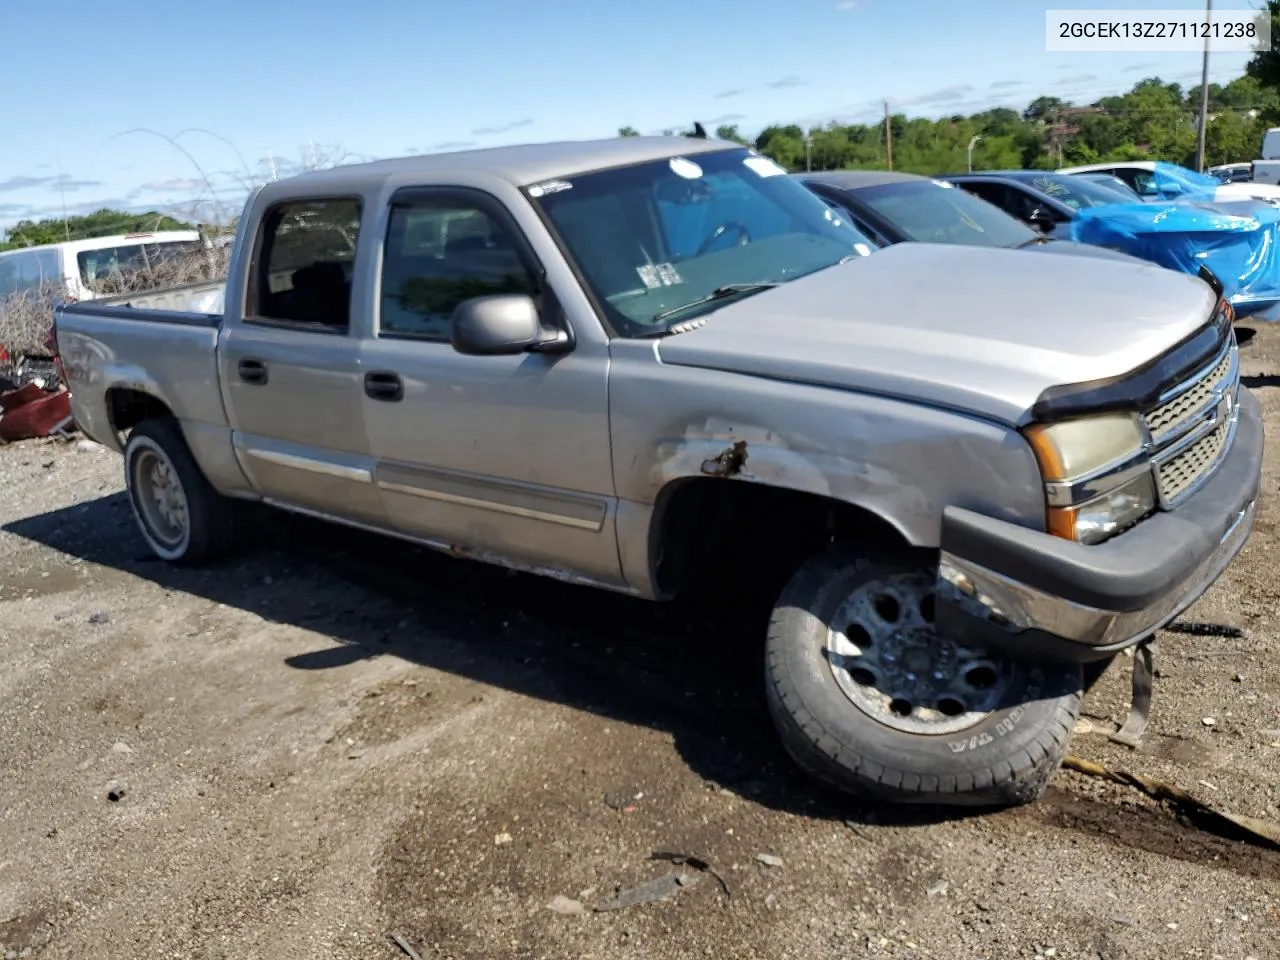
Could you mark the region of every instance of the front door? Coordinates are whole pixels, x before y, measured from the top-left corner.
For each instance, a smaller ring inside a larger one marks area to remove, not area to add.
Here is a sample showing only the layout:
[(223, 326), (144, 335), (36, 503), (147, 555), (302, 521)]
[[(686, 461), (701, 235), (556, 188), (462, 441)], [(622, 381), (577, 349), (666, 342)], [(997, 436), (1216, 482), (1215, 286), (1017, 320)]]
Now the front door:
[(404, 533), (447, 544), (480, 557), (506, 558), (531, 567), (550, 566), (603, 582), (622, 582), (617, 546), (608, 413), (606, 344), (579, 341), (572, 353), (482, 357), (461, 355), (450, 346), (450, 319), (456, 304), (473, 296), (526, 291), (535, 297), (547, 318), (555, 322), (555, 301), (541, 285), (541, 270), (520, 230), (501, 205), (482, 192), (452, 188), (417, 188), (394, 200), (387, 227), (374, 336), (363, 344), (365, 421), (375, 465), (375, 481), (391, 523)]
[(380, 526), (386, 517), (372, 479), (372, 464), (363, 416), (358, 342), (350, 328), (353, 277), (362, 205), (358, 198), (335, 197), (285, 202), (268, 211), (263, 220), (243, 317), (230, 319), (219, 349), (221, 377), (238, 458), (258, 491), (273, 502)]

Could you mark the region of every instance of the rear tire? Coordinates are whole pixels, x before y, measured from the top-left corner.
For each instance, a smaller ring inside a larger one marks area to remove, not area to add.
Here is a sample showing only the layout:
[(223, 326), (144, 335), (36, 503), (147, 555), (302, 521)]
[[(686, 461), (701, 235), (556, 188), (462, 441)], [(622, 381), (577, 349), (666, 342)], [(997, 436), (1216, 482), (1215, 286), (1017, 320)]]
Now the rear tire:
[(135, 520), (144, 539), (157, 557), (176, 565), (196, 566), (218, 559), (230, 551), (235, 539), (232, 503), (214, 490), (196, 463), (176, 420), (169, 417), (144, 420), (132, 429), (124, 450), (126, 489)]
[(926, 561), (910, 554), (868, 556), (839, 544), (803, 564), (783, 590), (773, 612), (767, 644), (768, 703), (786, 749), (804, 770), (840, 790), (891, 802), (978, 806), (1010, 806), (1036, 801), (1061, 764), (1081, 706), (1083, 674), (1079, 665), (1017, 661), (976, 646), (939, 637), (932, 625), (933, 573)]

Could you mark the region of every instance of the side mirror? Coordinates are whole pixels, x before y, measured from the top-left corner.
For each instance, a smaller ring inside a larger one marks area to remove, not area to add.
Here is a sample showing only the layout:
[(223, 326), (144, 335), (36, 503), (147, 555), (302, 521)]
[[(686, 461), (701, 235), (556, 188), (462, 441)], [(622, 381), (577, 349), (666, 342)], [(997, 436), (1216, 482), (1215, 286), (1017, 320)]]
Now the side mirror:
[(451, 319), (451, 343), (456, 352), (466, 355), (488, 356), (520, 354), (539, 344), (544, 338), (539, 312), (533, 299), (525, 294), (496, 294), (468, 299), (457, 305)]

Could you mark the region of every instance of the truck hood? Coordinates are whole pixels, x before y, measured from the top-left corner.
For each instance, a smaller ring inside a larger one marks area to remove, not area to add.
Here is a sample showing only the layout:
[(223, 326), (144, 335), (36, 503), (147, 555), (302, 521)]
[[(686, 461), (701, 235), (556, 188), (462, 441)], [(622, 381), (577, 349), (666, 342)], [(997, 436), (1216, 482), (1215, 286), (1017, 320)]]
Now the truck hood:
[(1115, 249), (1077, 242), (1070, 239), (1070, 225), (1066, 224), (1066, 236), (1048, 236), (1045, 243), (1039, 243), (1019, 249), (1029, 252), (1037, 252), (1127, 262), (1131, 264), (1146, 264), (1150, 262)]
[(1216, 299), (1210, 287), (1197, 278), (1150, 264), (1070, 256), (1029, 256), (1023, 251), (904, 242), (728, 304), (705, 316), (705, 326), (658, 341), (661, 362), (889, 395), (964, 411), (1014, 425), (1024, 424), (1035, 401), (1048, 387), (1119, 376), (1146, 363), (1202, 327), (1212, 314)]

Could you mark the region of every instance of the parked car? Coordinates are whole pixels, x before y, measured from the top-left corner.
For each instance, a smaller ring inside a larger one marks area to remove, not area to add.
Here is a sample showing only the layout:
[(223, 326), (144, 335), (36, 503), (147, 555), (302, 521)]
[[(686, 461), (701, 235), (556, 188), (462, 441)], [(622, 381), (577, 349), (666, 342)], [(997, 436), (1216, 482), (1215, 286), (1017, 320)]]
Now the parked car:
[(1223, 183), (1229, 183), (1250, 182), (1253, 177), (1253, 164), (1249, 162), (1216, 165), (1208, 167), (1206, 172)]
[(1241, 182), (1221, 183), (1218, 179), (1175, 164), (1159, 161), (1131, 161), (1095, 164), (1062, 168), (1056, 171), (1068, 177), (1086, 173), (1106, 173), (1124, 180), (1144, 199), (1169, 201), (1184, 198), (1224, 202), (1244, 200), (1280, 201), (1280, 186), (1257, 182)]
[(857, 228), (882, 246), (909, 241), (958, 244), (1062, 253), (1096, 257), (1133, 259), (1123, 253), (1061, 239), (1051, 239), (979, 197), (944, 180), (896, 172), (842, 170), (791, 175), (852, 221)]
[(1081, 208), (1105, 206), (1122, 202), (1114, 189), (1080, 177), (1071, 178), (1055, 172), (1036, 170), (1005, 170), (949, 175), (944, 178), (996, 206), (1015, 218), (1053, 238), (1067, 240), (1072, 239), (1071, 222)]
[(1069, 176), (1055, 172), (1023, 170), (958, 175), (947, 178), (1055, 238), (1116, 250), (1168, 268), (1195, 275), (1208, 267), (1225, 286), (1227, 298), (1240, 319), (1273, 308), (1280, 300), (1280, 211), (1261, 201), (1201, 202), (1124, 202), (1112, 188), (1096, 183), (1083, 174)]
[[(709, 566), (753, 574), (784, 567), (765, 647), (766, 698), (784, 744), (803, 768), (840, 788), (904, 802), (1014, 804), (1036, 799), (1059, 764), (1080, 709), (1084, 670), (1143, 642), (1200, 596), (1239, 551), (1253, 525), (1264, 441), (1258, 403), (1241, 385), (1233, 328), (1220, 292), (1198, 278), (1132, 263), (943, 244), (901, 243), (880, 250), (773, 162), (739, 145), (684, 137), (637, 137), (438, 154), (318, 171), (258, 186), (243, 208), (220, 317), (148, 306), (148, 297), (65, 306), (56, 313), (56, 341), (83, 432), (122, 453), (127, 496), (144, 541), (170, 563), (202, 564), (232, 548), (236, 501), (255, 501), (411, 540), (458, 555), (652, 600), (670, 599)], [(749, 637), (713, 637), (725, 656), (755, 656)]]

